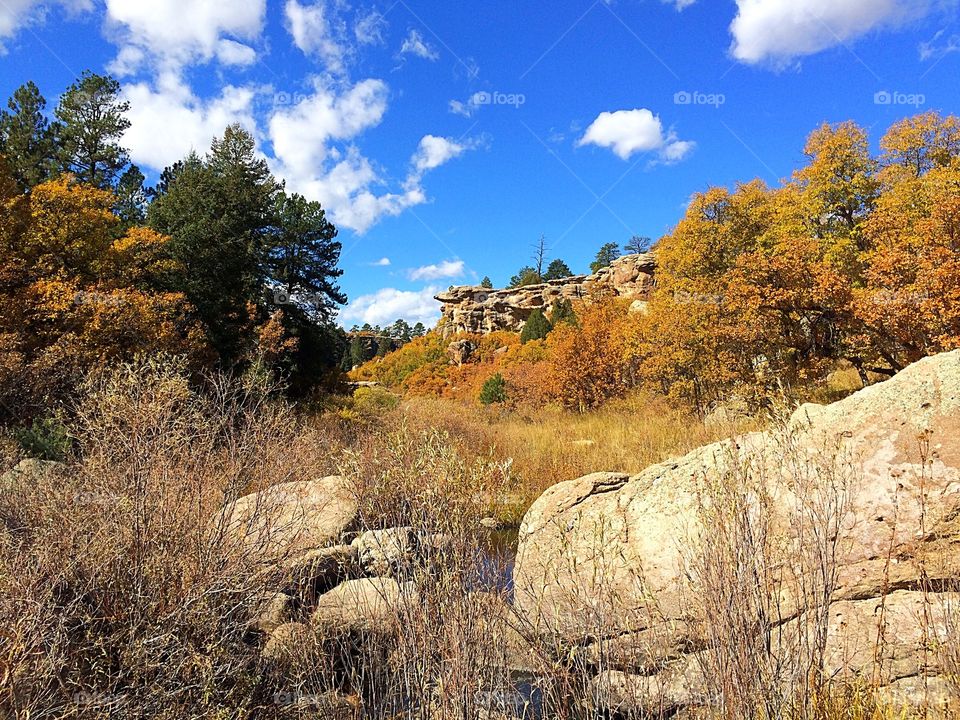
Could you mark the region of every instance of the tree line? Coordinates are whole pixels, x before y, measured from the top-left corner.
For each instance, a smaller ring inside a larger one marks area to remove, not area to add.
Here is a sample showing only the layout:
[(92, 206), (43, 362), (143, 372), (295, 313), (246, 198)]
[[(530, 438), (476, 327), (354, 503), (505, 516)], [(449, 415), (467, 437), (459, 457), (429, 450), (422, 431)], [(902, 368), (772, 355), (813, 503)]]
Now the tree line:
[(336, 307), (347, 300), (338, 285), (341, 244), (321, 205), (290, 192), (272, 175), (251, 134), (238, 125), (230, 125), (205, 153), (193, 152), (163, 171), (155, 187), (146, 187), (144, 174), (130, 160), (121, 138), (131, 124), (118, 81), (87, 71), (63, 93), (48, 118), (46, 101), (35, 83), (28, 82), (15, 91), (0, 116), (0, 307), (0, 414), (26, 416), (63, 398), (89, 369), (142, 352), (168, 352), (181, 355), (198, 371), (214, 367), (239, 373), (260, 366), (287, 379), (292, 393), (307, 393), (328, 379), (346, 351), (346, 335), (332, 323)]
[[(531, 264), (525, 265), (509, 280), (508, 289), (543, 283), (570, 277), (575, 274), (561, 258), (554, 258), (548, 262), (548, 252), (545, 235), (541, 235), (534, 247)], [(590, 265), (590, 272), (595, 273), (608, 266), (621, 255), (621, 247), (617, 243), (609, 242), (602, 245)], [(646, 253), (652, 248), (654, 242), (648, 237), (634, 235), (623, 245), (622, 252), (629, 254)], [(494, 287), (488, 276), (484, 277), (481, 286), (489, 288)]]

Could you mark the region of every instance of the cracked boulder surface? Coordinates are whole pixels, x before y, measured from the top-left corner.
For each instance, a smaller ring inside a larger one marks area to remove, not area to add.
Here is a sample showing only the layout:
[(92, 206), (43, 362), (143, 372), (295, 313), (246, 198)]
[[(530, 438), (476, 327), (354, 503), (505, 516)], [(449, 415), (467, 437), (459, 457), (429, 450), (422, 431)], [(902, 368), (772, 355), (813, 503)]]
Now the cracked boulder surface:
[[(816, 614), (827, 628), (826, 662), (832, 673), (884, 676), (888, 684), (939, 672), (930, 649), (958, 618), (946, 617), (960, 579), (960, 350), (922, 359), (888, 381), (871, 386), (828, 406), (802, 405), (779, 427), (704, 446), (680, 458), (656, 464), (633, 476), (605, 471), (552, 486), (529, 509), (521, 526), (514, 578), (516, 607), (537, 632), (558, 642), (578, 646), (616, 669), (646, 675), (665, 670), (705, 647), (706, 591), (700, 574), (711, 549), (740, 544), (717, 519), (718, 508), (735, 495), (740, 499), (749, 532), (765, 537), (770, 583), (761, 589), (770, 599), (769, 625), (783, 653), (794, 652), (798, 626)], [(829, 557), (828, 601), (811, 604), (810, 588), (817, 587), (818, 558)]]

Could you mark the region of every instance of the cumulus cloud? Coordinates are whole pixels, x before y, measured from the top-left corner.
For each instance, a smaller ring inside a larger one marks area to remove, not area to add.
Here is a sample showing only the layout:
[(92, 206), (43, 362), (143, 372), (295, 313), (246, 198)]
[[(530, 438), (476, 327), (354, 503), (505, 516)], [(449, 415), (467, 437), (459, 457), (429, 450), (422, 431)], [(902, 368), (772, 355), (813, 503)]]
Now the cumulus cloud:
[(436, 280), (446, 278), (455, 278), (463, 276), (465, 269), (465, 263), (461, 260), (445, 260), (438, 263), (423, 266), (409, 270), (407, 274), (410, 281)]
[(695, 146), (695, 142), (679, 140), (673, 131), (664, 132), (660, 118), (647, 109), (634, 109), (600, 113), (578, 141), (577, 146), (592, 145), (611, 149), (620, 159), (627, 160), (637, 153), (656, 152), (660, 160), (668, 163), (677, 162), (687, 156)]
[(202, 99), (195, 96), (176, 74), (169, 73), (160, 77), (155, 85), (145, 82), (124, 85), (123, 97), (130, 102), (129, 118), (131, 125), (124, 136), (124, 145), (129, 148), (133, 162), (159, 170), (181, 159), (192, 150), (202, 152), (208, 149), (213, 138), (221, 135), (227, 125), (237, 122), (252, 131), (256, 126), (253, 114), (254, 91), (250, 88), (226, 86), (214, 98)]
[(347, 87), (330, 85), (320, 78), (314, 78), (314, 92), (291, 106), (277, 108), (268, 122), (268, 134), (273, 146), (273, 170), (288, 181), (289, 188), (309, 198), (323, 202), (337, 224), (363, 233), (384, 217), (394, 216), (428, 199), (421, 183), (425, 173), (465, 151), (468, 146), (430, 135), (423, 138), (411, 160), (410, 171), (397, 192), (376, 192), (386, 183), (371, 161), (361, 153), (354, 141), (360, 134), (380, 124), (387, 107), (388, 89), (382, 80), (369, 79)]
[[(107, 27), (121, 46), (120, 54), (111, 67), (112, 72), (134, 73), (148, 57), (155, 58), (161, 70), (176, 69), (194, 62), (205, 62), (215, 58), (227, 64), (249, 64), (253, 50), (238, 40), (254, 41), (259, 38), (263, 27), (265, 12), (265, 0), (152, 0), (148, 2), (132, 2), (128, 0), (106, 0)], [(135, 65), (131, 61), (135, 58), (139, 59)]]
[(427, 60), (434, 61), (439, 58), (439, 53), (425, 41), (419, 30), (411, 29), (408, 35), (404, 40), (401, 46), (400, 53), (402, 55), (411, 54)]
[(738, 12), (730, 27), (733, 36), (732, 53), (735, 58), (745, 63), (756, 63), (768, 61), (781, 65), (802, 56), (813, 54), (828, 48), (851, 41), (875, 29), (899, 26), (929, 12), (934, 2), (930, 0), (737, 0)]
[(392, 322), (398, 318), (402, 318), (411, 323), (421, 322), (428, 326), (435, 324), (440, 315), (440, 304), (432, 297), (439, 291), (439, 287), (429, 286), (419, 290), (408, 291), (391, 288), (383, 288), (373, 293), (359, 296), (340, 312), (340, 319), (344, 324), (367, 323), (374, 325), (384, 325)]
[(373, 262), (368, 264), (375, 267), (386, 267), (391, 265), (391, 260), (387, 257), (383, 257)]
[(421, 174), (426, 171), (436, 168), (457, 157), (467, 150), (468, 146), (450, 139), (427, 134), (421, 140), (416, 153), (413, 158), (412, 162), (416, 171)]
[(324, 62), (327, 70), (335, 75), (344, 73), (352, 49), (346, 41), (346, 23), (322, 0), (306, 5), (302, 4), (296, 0), (287, 0), (284, 9), (286, 25), (297, 47), (306, 54), (317, 57)]
[(93, 10), (93, 0), (3, 0), (0, 4), (0, 55), (4, 52), (3, 41), (14, 37), (21, 28), (34, 24), (42, 23), (51, 9), (63, 9), (70, 13), (78, 13)]

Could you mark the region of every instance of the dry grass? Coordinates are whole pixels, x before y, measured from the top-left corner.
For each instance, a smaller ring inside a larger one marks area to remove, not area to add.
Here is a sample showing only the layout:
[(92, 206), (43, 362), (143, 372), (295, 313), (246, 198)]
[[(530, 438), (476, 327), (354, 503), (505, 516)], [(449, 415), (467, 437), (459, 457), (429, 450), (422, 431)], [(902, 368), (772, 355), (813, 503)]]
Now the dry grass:
[(681, 454), (700, 446), (753, 428), (757, 423), (749, 420), (708, 426), (695, 416), (672, 407), (664, 399), (644, 393), (636, 393), (628, 398), (611, 402), (600, 409), (581, 414), (571, 413), (550, 405), (536, 410), (517, 411), (495, 408), (486, 409), (451, 401), (427, 398), (410, 398), (399, 409), (407, 422), (418, 427), (442, 427), (451, 434), (463, 454), (473, 457), (487, 457), (507, 464), (514, 489), (498, 513), (507, 521), (517, 521), (529, 505), (550, 485), (598, 471), (637, 472), (668, 457)]

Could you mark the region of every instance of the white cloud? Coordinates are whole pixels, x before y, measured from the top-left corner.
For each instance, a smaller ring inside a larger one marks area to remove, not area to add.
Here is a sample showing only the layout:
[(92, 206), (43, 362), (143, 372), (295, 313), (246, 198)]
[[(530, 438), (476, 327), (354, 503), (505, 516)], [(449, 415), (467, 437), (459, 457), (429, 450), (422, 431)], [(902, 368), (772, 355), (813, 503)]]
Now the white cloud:
[(145, 82), (124, 85), (123, 96), (131, 105), (128, 115), (131, 125), (124, 137), (124, 143), (130, 150), (131, 158), (138, 164), (160, 169), (181, 159), (192, 150), (202, 153), (208, 149), (213, 138), (221, 135), (228, 124), (238, 122), (252, 131), (256, 126), (252, 113), (254, 91), (249, 88), (225, 86), (218, 97), (201, 101), (172, 73), (161, 77), (155, 87)]
[(368, 264), (375, 267), (386, 267), (391, 265), (391, 260), (387, 257), (383, 257), (373, 262)]
[(409, 270), (407, 274), (408, 278), (412, 281), (433, 280), (462, 277), (465, 270), (465, 263), (461, 260), (445, 260), (438, 263), (423, 266)]
[(368, 323), (375, 325), (384, 325), (392, 322), (398, 318), (402, 318), (411, 323), (421, 322), (429, 327), (436, 323), (440, 315), (440, 303), (432, 298), (441, 288), (429, 286), (416, 291), (406, 291), (393, 288), (383, 288), (371, 294), (359, 296), (341, 311), (339, 319), (345, 324), (356, 324)]
[(932, 59), (940, 59), (954, 52), (960, 51), (960, 35), (954, 34), (945, 37), (946, 30), (939, 30), (930, 41), (921, 42), (918, 47), (919, 54), (922, 61), (926, 61)]
[(730, 27), (733, 37), (732, 54), (736, 59), (746, 63), (770, 61), (781, 66), (799, 57), (816, 53), (831, 47), (849, 42), (875, 29), (898, 26), (924, 15), (931, 9), (934, 0), (737, 0), (738, 12)]
[[(129, 63), (135, 51), (127, 51), (128, 46), (140, 51), (140, 63), (149, 55), (157, 59), (161, 70), (174, 70), (191, 63), (216, 58), (229, 64), (237, 64), (238, 59), (250, 60), (251, 48), (241, 49), (236, 39), (253, 41), (259, 38), (263, 27), (265, 12), (265, 0), (153, 0), (146, 2), (131, 0), (106, 0), (107, 26), (121, 46), (120, 55), (110, 69), (133, 73), (138, 68)], [(221, 45), (224, 39), (231, 41), (234, 45)]]
[(400, 55), (412, 54), (418, 57), (432, 61), (439, 59), (439, 53), (425, 41), (419, 30), (411, 29), (408, 35), (404, 40), (401, 46)]
[(626, 160), (635, 154), (656, 151), (661, 161), (669, 163), (681, 160), (696, 146), (694, 142), (679, 140), (672, 131), (665, 133), (660, 118), (647, 109), (635, 109), (600, 113), (577, 143), (578, 147), (592, 144), (600, 147), (609, 148), (621, 159)]
[(384, 43), (383, 33), (386, 27), (387, 23), (384, 17), (379, 11), (373, 10), (367, 14), (358, 18), (354, 28), (354, 35), (357, 41), (362, 45), (379, 45)]
[(13, 38), (20, 29), (27, 26), (44, 22), (49, 11), (53, 8), (63, 9), (72, 14), (93, 10), (93, 0), (1, 0), (0, 5), (0, 55), (4, 52), (2, 41), (6, 39)]
[(327, 159), (337, 160), (336, 155), (331, 155), (329, 143), (334, 140), (350, 140), (369, 128), (379, 125), (387, 108), (388, 88), (383, 81), (369, 78), (341, 92), (314, 77), (314, 92), (290, 107), (277, 108), (269, 120), (269, 136), (273, 144), (274, 154), (282, 166), (284, 174), (296, 179), (311, 178)]
[(256, 51), (249, 46), (229, 39), (221, 39), (217, 46), (216, 54), (219, 61), (225, 65), (242, 66), (246, 66), (255, 62), (257, 58)]
[(462, 144), (447, 138), (430, 135), (426, 135), (421, 140), (412, 161), (417, 172), (422, 173), (428, 170), (436, 168), (457, 157), (468, 149), (468, 145)]
[(326, 0), (320, 0), (309, 5), (303, 5), (296, 0), (287, 0), (284, 10), (287, 27), (297, 47), (306, 54), (317, 57), (324, 62), (328, 71), (334, 74), (343, 74), (352, 49), (346, 42), (346, 25), (326, 3)]
[(681, 11), (694, 4), (698, 0), (660, 0), (665, 3), (674, 5), (677, 10)]

